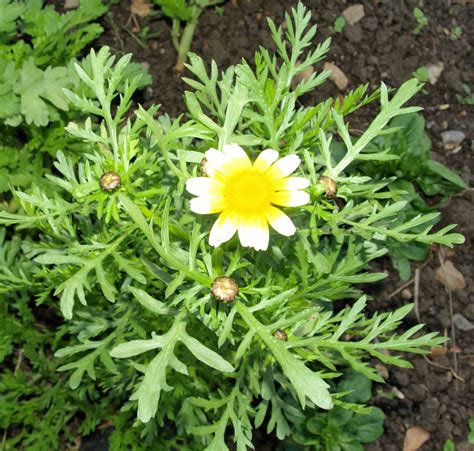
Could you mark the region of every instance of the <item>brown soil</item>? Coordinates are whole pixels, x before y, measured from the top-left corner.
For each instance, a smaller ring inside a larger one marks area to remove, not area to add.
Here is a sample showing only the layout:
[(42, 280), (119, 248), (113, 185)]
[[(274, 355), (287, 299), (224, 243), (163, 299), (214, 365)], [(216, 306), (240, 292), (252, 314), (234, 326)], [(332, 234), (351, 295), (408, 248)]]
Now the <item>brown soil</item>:
[[(333, 33), (333, 22), (351, 2), (342, 0), (306, 0), (305, 4), (313, 10), (313, 22), (318, 24), (320, 41), (329, 36), (333, 39), (329, 60), (335, 62), (349, 77), (351, 89), (365, 82), (376, 88), (382, 80), (390, 86), (396, 86), (411, 76), (412, 72), (424, 64), (443, 62), (445, 68), (437, 85), (426, 87), (426, 92), (418, 95), (414, 103), (425, 107), (424, 114), (432, 141), (434, 158), (457, 170), (472, 187), (472, 132), (469, 107), (457, 102), (455, 95), (463, 93), (462, 83), (472, 84), (471, 45), (473, 34), (471, 23), (474, 7), (470, 1), (440, 0), (364, 0), (365, 16), (358, 24), (345, 27), (342, 33)], [(467, 332), (455, 328), (456, 344), (459, 350), (455, 375), (455, 354), (450, 352), (440, 357), (430, 357), (430, 363), (422, 357), (410, 357), (415, 370), (389, 369), (387, 386), (377, 386), (375, 402), (386, 412), (385, 435), (369, 449), (389, 451), (401, 450), (406, 429), (412, 426), (420, 426), (431, 432), (431, 437), (421, 450), (440, 450), (447, 439), (451, 439), (462, 448), (468, 433), (468, 418), (474, 415), (474, 380), (470, 377), (474, 363), (473, 331)], [(222, 69), (243, 59), (251, 60), (258, 45), (272, 47), (265, 20), (268, 16), (281, 23), (285, 11), (295, 4), (295, 0), (237, 0), (237, 8), (228, 3), (220, 10), (210, 9), (202, 17), (191, 49), (209, 61), (213, 58)], [(185, 86), (173, 69), (176, 53), (170, 41), (170, 24), (160, 14), (138, 20), (141, 28), (149, 26), (148, 39), (140, 39), (138, 35), (132, 36), (133, 23), (127, 0), (112, 8), (106, 21), (106, 33), (99, 44), (107, 44), (119, 53), (133, 52), (135, 60), (147, 64), (153, 77), (153, 86), (144, 95), (144, 103), (161, 103), (162, 111), (174, 116), (184, 111), (182, 96)], [(444, 223), (459, 223), (458, 230), (466, 236), (466, 244), (458, 247), (450, 258), (466, 278), (467, 288), (452, 294), (453, 313), (460, 313), (474, 322), (472, 265), (473, 261), (472, 244), (474, 229), (472, 214), (473, 192), (469, 191), (453, 198), (443, 211)], [(421, 270), (419, 304), (421, 320), (427, 324), (428, 330), (451, 336), (451, 318), (447, 291), (434, 279), (434, 272), (439, 263), (439, 252), (435, 251), (429, 264)], [(376, 287), (373, 308), (381, 309), (394, 308), (408, 302), (399, 294), (387, 300), (388, 296), (400, 283), (393, 273), (390, 278)], [(443, 150), (440, 133), (448, 129), (462, 130), (467, 136), (458, 154)], [(412, 33), (416, 25), (412, 12), (415, 6), (421, 7), (429, 19), (429, 25), (416, 35)], [(335, 86), (329, 81), (321, 90), (304, 100), (310, 105), (318, 99), (339, 94)], [(359, 119), (358, 128), (363, 127), (374, 114), (376, 106), (372, 106)], [(462, 36), (454, 41), (449, 35), (454, 26), (462, 27)], [(398, 398), (388, 397), (397, 388)]]

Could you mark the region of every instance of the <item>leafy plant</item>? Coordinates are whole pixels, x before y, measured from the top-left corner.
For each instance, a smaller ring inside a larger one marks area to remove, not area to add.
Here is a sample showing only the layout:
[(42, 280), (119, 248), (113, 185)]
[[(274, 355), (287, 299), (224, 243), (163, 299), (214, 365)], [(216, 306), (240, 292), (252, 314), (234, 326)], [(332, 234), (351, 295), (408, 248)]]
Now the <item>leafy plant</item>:
[(413, 10), (413, 16), (417, 22), (417, 26), (413, 29), (413, 33), (415, 34), (419, 34), (422, 30), (422, 29), (428, 25), (429, 21), (428, 17), (427, 17), (421, 9), (417, 7), (416, 6)]
[[(16, 2), (2, 0), (2, 11), (0, 28), (0, 193), (8, 191), (9, 186), (26, 187), (33, 182), (39, 186), (44, 171), (49, 169), (48, 155), (55, 156), (58, 150), (67, 148), (72, 151), (88, 150), (80, 142), (64, 131), (64, 126), (73, 115), (77, 118), (78, 112), (70, 112), (69, 103), (63, 92), (64, 87), (81, 92), (85, 89), (70, 62), (71, 58), (79, 56), (79, 52), (102, 32), (102, 26), (90, 22), (99, 17), (107, 10), (100, 0), (85, 0), (76, 10), (61, 14), (57, 13), (52, 5), (43, 7), (42, 1)], [(127, 70), (130, 77), (142, 72), (141, 86), (148, 84), (151, 79), (138, 64), (130, 64)], [(87, 65), (87, 58), (82, 64)]]
[[(455, 173), (441, 163), (430, 158), (431, 142), (425, 130), (425, 123), (423, 118), (418, 112), (394, 118), (389, 124), (395, 132), (376, 138), (366, 148), (367, 152), (379, 153), (386, 150), (396, 158), (383, 162), (371, 161), (363, 162), (359, 165), (360, 171), (376, 180), (393, 176), (397, 177), (387, 185), (393, 193), (398, 192), (397, 199), (407, 201), (409, 206), (399, 213), (398, 223), (413, 219), (421, 214), (431, 212), (437, 208), (426, 203), (427, 196), (432, 199), (436, 196), (440, 199), (438, 205), (446, 201), (453, 194), (468, 188), (465, 182)], [(390, 256), (402, 279), (409, 279), (411, 272), (409, 260), (421, 261), (425, 260), (428, 254), (428, 243), (406, 243), (388, 238), (387, 243)], [(436, 224), (439, 220), (437, 216), (433, 216), (432, 224)]]
[(466, 105), (474, 105), (474, 95), (472, 92), (472, 90), (468, 84), (463, 84), (463, 88), (465, 95), (465, 96), (459, 95), (461, 94), (456, 94), (456, 99), (457, 99), (459, 103)]
[(447, 439), (443, 445), (443, 451), (455, 451), (456, 449), (456, 447), (453, 441), (448, 439), (448, 441)]
[(417, 68), (415, 72), (413, 72), (413, 76), (419, 80), (420, 82), (425, 83), (429, 81), (429, 74), (428, 69), (426, 66), (422, 66), (418, 68)]
[(451, 29), (451, 33), (450, 34), (453, 41), (457, 40), (462, 37), (463, 32), (462, 28), (460, 26), (456, 26)]
[(335, 20), (333, 26), (333, 28), (336, 33), (338, 33), (342, 32), (346, 25), (346, 21), (344, 17), (342, 16), (338, 16)]
[[(199, 18), (205, 8), (221, 4), (225, 0), (153, 0), (158, 5), (159, 5), (165, 15), (172, 19), (172, 41), (178, 53), (175, 70), (179, 72), (183, 71), (191, 45), (195, 30), (198, 24)], [(186, 24), (182, 27), (183, 21)]]
[[(110, 407), (123, 404), (111, 444), (134, 443), (135, 449), (164, 446), (169, 448), (228, 450), (229, 430), (238, 450), (252, 447), (253, 428), (264, 425), (282, 441), (304, 426), (314, 434), (320, 421), (325, 425), (327, 434), (317, 438), (322, 444), (348, 437), (331, 433), (334, 423), (331, 408), (345, 417), (348, 433), (361, 444), (379, 434), (381, 417), (377, 410), (363, 420), (358, 414), (366, 410), (341, 376), (349, 368), (373, 381), (384, 382), (369, 362), (373, 359), (406, 368), (411, 366), (399, 353), (423, 353), (445, 340), (435, 333), (421, 334), (422, 324), (396, 333), (412, 305), (370, 315), (363, 313), (368, 301), (359, 284), (380, 281), (386, 274), (367, 271), (369, 262), (386, 254), (388, 242), (454, 245), (464, 240), (451, 226), (432, 231), (438, 213), (423, 213), (399, 222), (400, 215), (410, 204), (403, 189), (392, 189), (396, 174), (368, 176), (357, 163), (385, 165), (398, 158), (386, 149), (374, 151), (370, 144), (395, 132), (392, 120), (419, 110), (405, 105), (422, 86), (412, 79), (390, 95), (386, 85), (370, 95), (364, 85), (333, 104), (332, 98), (312, 107), (301, 107), (297, 99), (326, 81), (330, 72), (314, 73), (296, 85), (294, 76), (323, 59), (329, 48), (329, 40), (310, 49), (317, 28), (310, 26), (311, 13), (300, 4), (285, 16), (286, 32), (268, 20), (277, 51), (274, 56), (265, 48), (256, 53), (254, 66), (244, 61), (221, 72), (213, 62), (208, 70), (200, 57), (191, 54), (188, 66), (193, 78), (184, 79), (193, 90), (184, 94), (189, 112), (185, 119), (157, 116), (158, 106), (133, 110), (131, 99), (140, 82), (138, 77), (126, 80), (130, 54), (115, 61), (108, 48), (92, 51), (87, 62), (73, 65), (85, 88), (63, 91), (72, 106), (83, 111), (87, 118), (69, 123), (67, 131), (89, 149), (74, 158), (67, 152), (57, 152), (54, 174), (47, 174), (42, 185), (13, 192), (16, 202), (0, 212), (0, 223), (23, 234), (21, 261), (28, 265), (24, 278), (20, 267), (4, 274), (4, 286), (33, 290), (38, 305), (62, 313), (66, 321), (59, 326), (63, 340), (52, 345), (60, 373), (67, 373), (70, 388)], [(302, 172), (311, 183), (311, 204), (292, 211), (297, 233), (292, 239), (273, 235), (268, 252), (254, 252), (233, 239), (215, 249), (206, 242), (212, 220), (191, 215), (184, 184), (198, 173), (208, 148), (226, 149), (229, 144), (245, 146), (253, 158), (270, 146), (282, 155), (299, 154)], [(359, 139), (351, 136), (346, 120), (349, 114), (380, 97), (380, 112)], [(373, 423), (366, 435), (355, 424), (365, 424), (368, 417)], [(216, 288), (233, 290), (227, 298), (216, 294)], [(137, 411), (138, 426), (131, 428), (131, 416)], [(332, 302), (340, 300), (345, 306), (337, 309)], [(307, 411), (315, 414), (305, 423)]]
[[(34, 65), (39, 67), (67, 65), (70, 60), (75, 57), (89, 44), (103, 32), (103, 28), (97, 23), (92, 22), (107, 12), (107, 7), (99, 0), (82, 0), (78, 8), (63, 14), (56, 12), (53, 5), (44, 6), (42, 0), (15, 1), (7, 0), (0, 0), (0, 8), (5, 12), (0, 19), (0, 62), (14, 61), (16, 65), (20, 65), (26, 60), (32, 58)], [(23, 39), (16, 39), (17, 35), (23, 36)]]
[[(363, 444), (374, 442), (383, 434), (384, 413), (377, 407), (359, 409), (355, 411), (336, 406), (327, 413), (317, 411), (309, 413), (300, 419), (300, 423), (294, 426), (297, 430), (291, 434), (292, 440), (305, 448), (296, 448), (289, 444), (288, 449), (312, 449), (324, 451), (348, 450), (353, 451), (364, 449)], [(368, 403), (371, 398), (371, 381), (365, 377), (352, 371), (348, 371), (342, 377), (337, 386), (337, 391), (350, 393), (342, 398), (346, 403)]]

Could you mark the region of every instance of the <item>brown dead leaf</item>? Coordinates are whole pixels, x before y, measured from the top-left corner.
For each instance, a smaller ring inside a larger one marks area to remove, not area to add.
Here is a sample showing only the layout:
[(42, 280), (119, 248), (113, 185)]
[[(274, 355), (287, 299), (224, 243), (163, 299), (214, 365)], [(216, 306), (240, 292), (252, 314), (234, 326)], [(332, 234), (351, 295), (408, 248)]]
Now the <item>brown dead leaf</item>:
[(329, 62), (325, 62), (324, 65), (324, 69), (327, 70), (331, 70), (332, 72), (330, 76), (329, 75), (329, 79), (333, 81), (337, 87), (341, 90), (345, 90), (347, 88), (349, 81), (347, 77), (343, 71), (337, 66), (333, 63)]
[(79, 6), (79, 0), (65, 0), (64, 4), (64, 8), (65, 10), (78, 8)]
[(430, 437), (430, 433), (421, 427), (417, 426), (409, 428), (406, 432), (405, 438), (404, 440), (403, 451), (415, 451), (419, 449)]
[[(440, 249), (442, 252), (442, 256), (443, 254), (444, 258), (449, 258), (454, 256), (456, 252), (454, 248), (451, 248), (447, 246), (442, 245), (441, 244)], [(449, 108), (449, 105), (448, 106)]]
[(132, 0), (131, 3), (130, 9), (132, 13), (142, 18), (148, 15), (151, 11), (151, 5), (149, 1), (147, 0)]
[(313, 66), (309, 66), (306, 70), (303, 71), (298, 73), (293, 77), (292, 84), (293, 88), (295, 88), (299, 84), (304, 81), (307, 81), (311, 76), (314, 72), (314, 70)]
[(436, 271), (435, 279), (445, 286), (447, 288), (452, 291), (461, 290), (466, 287), (466, 283), (462, 273), (456, 268), (450, 260), (445, 260), (441, 265)]
[(378, 374), (385, 380), (387, 380), (389, 377), (389, 372), (388, 368), (384, 365), (380, 363), (374, 364)]
[(345, 9), (342, 13), (342, 15), (350, 25), (353, 25), (358, 22), (365, 16), (364, 7), (362, 4), (354, 4)]
[(447, 352), (446, 348), (442, 346), (438, 346), (436, 347), (432, 347), (431, 350), (431, 356), (434, 357), (438, 357), (445, 356)]

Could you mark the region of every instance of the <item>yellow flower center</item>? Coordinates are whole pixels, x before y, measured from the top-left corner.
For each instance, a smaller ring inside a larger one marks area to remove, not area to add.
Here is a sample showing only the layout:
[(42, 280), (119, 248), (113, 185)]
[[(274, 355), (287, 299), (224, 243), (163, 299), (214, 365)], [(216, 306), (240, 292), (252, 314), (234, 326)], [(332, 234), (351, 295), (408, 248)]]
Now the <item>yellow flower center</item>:
[(229, 178), (225, 186), (224, 195), (227, 204), (237, 211), (254, 212), (261, 211), (269, 206), (274, 190), (271, 181), (262, 172), (252, 169), (240, 172)]

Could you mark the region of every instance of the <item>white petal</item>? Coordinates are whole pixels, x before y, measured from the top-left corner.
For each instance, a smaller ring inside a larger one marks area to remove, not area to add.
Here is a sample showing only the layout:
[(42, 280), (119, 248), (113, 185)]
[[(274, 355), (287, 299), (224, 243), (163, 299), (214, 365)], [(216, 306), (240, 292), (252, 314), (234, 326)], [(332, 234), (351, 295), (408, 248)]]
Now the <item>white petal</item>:
[(272, 197), (271, 202), (274, 204), (282, 206), (291, 207), (301, 206), (309, 203), (310, 197), (308, 193), (303, 191), (280, 191), (275, 193)]
[(190, 210), (198, 214), (209, 214), (221, 212), (225, 206), (225, 202), (223, 198), (219, 197), (215, 198), (213, 197), (201, 196), (203, 197), (198, 197), (191, 199), (190, 204)]
[(254, 244), (253, 246), (255, 250), (267, 250), (269, 242), (269, 229), (268, 224), (264, 216), (259, 216), (255, 218), (256, 222), (256, 227), (254, 233)]
[(269, 169), (267, 173), (271, 179), (276, 180), (283, 178), (288, 176), (296, 170), (300, 164), (300, 159), (297, 155), (293, 154), (285, 157), (279, 160)]
[(266, 218), (270, 224), (272, 228), (282, 235), (287, 236), (291, 236), (296, 232), (296, 228), (290, 218), (283, 212), (277, 208), (271, 206), (266, 213)]
[(254, 168), (259, 170), (265, 173), (269, 167), (278, 159), (279, 154), (276, 150), (270, 149), (266, 149), (259, 154), (253, 165)]
[(186, 189), (188, 192), (197, 196), (206, 196), (210, 197), (215, 196), (221, 193), (224, 186), (218, 181), (208, 177), (196, 177), (186, 180)]
[(282, 179), (277, 182), (275, 182), (273, 186), (276, 191), (283, 190), (293, 190), (304, 189), (310, 186), (310, 181), (303, 177), (289, 177)]
[(222, 168), (224, 173), (229, 174), (233, 172), (243, 170), (249, 169), (253, 166), (247, 154), (239, 145), (235, 144), (229, 144), (224, 147), (223, 152), (226, 158), (226, 161)]
[(222, 172), (222, 166), (226, 163), (227, 159), (223, 152), (220, 151), (213, 148), (211, 148), (206, 151), (205, 156), (206, 159), (209, 164), (214, 170)]
[(214, 224), (211, 230), (209, 238), (209, 244), (214, 247), (217, 247), (221, 244), (231, 239), (237, 230), (238, 226), (238, 222), (237, 218), (233, 215), (226, 212), (222, 212)]
[(238, 234), (240, 242), (245, 247), (251, 247), (257, 250), (266, 250), (268, 247), (269, 235), (268, 226), (264, 220), (265, 219), (258, 216), (243, 216), (239, 218)]

